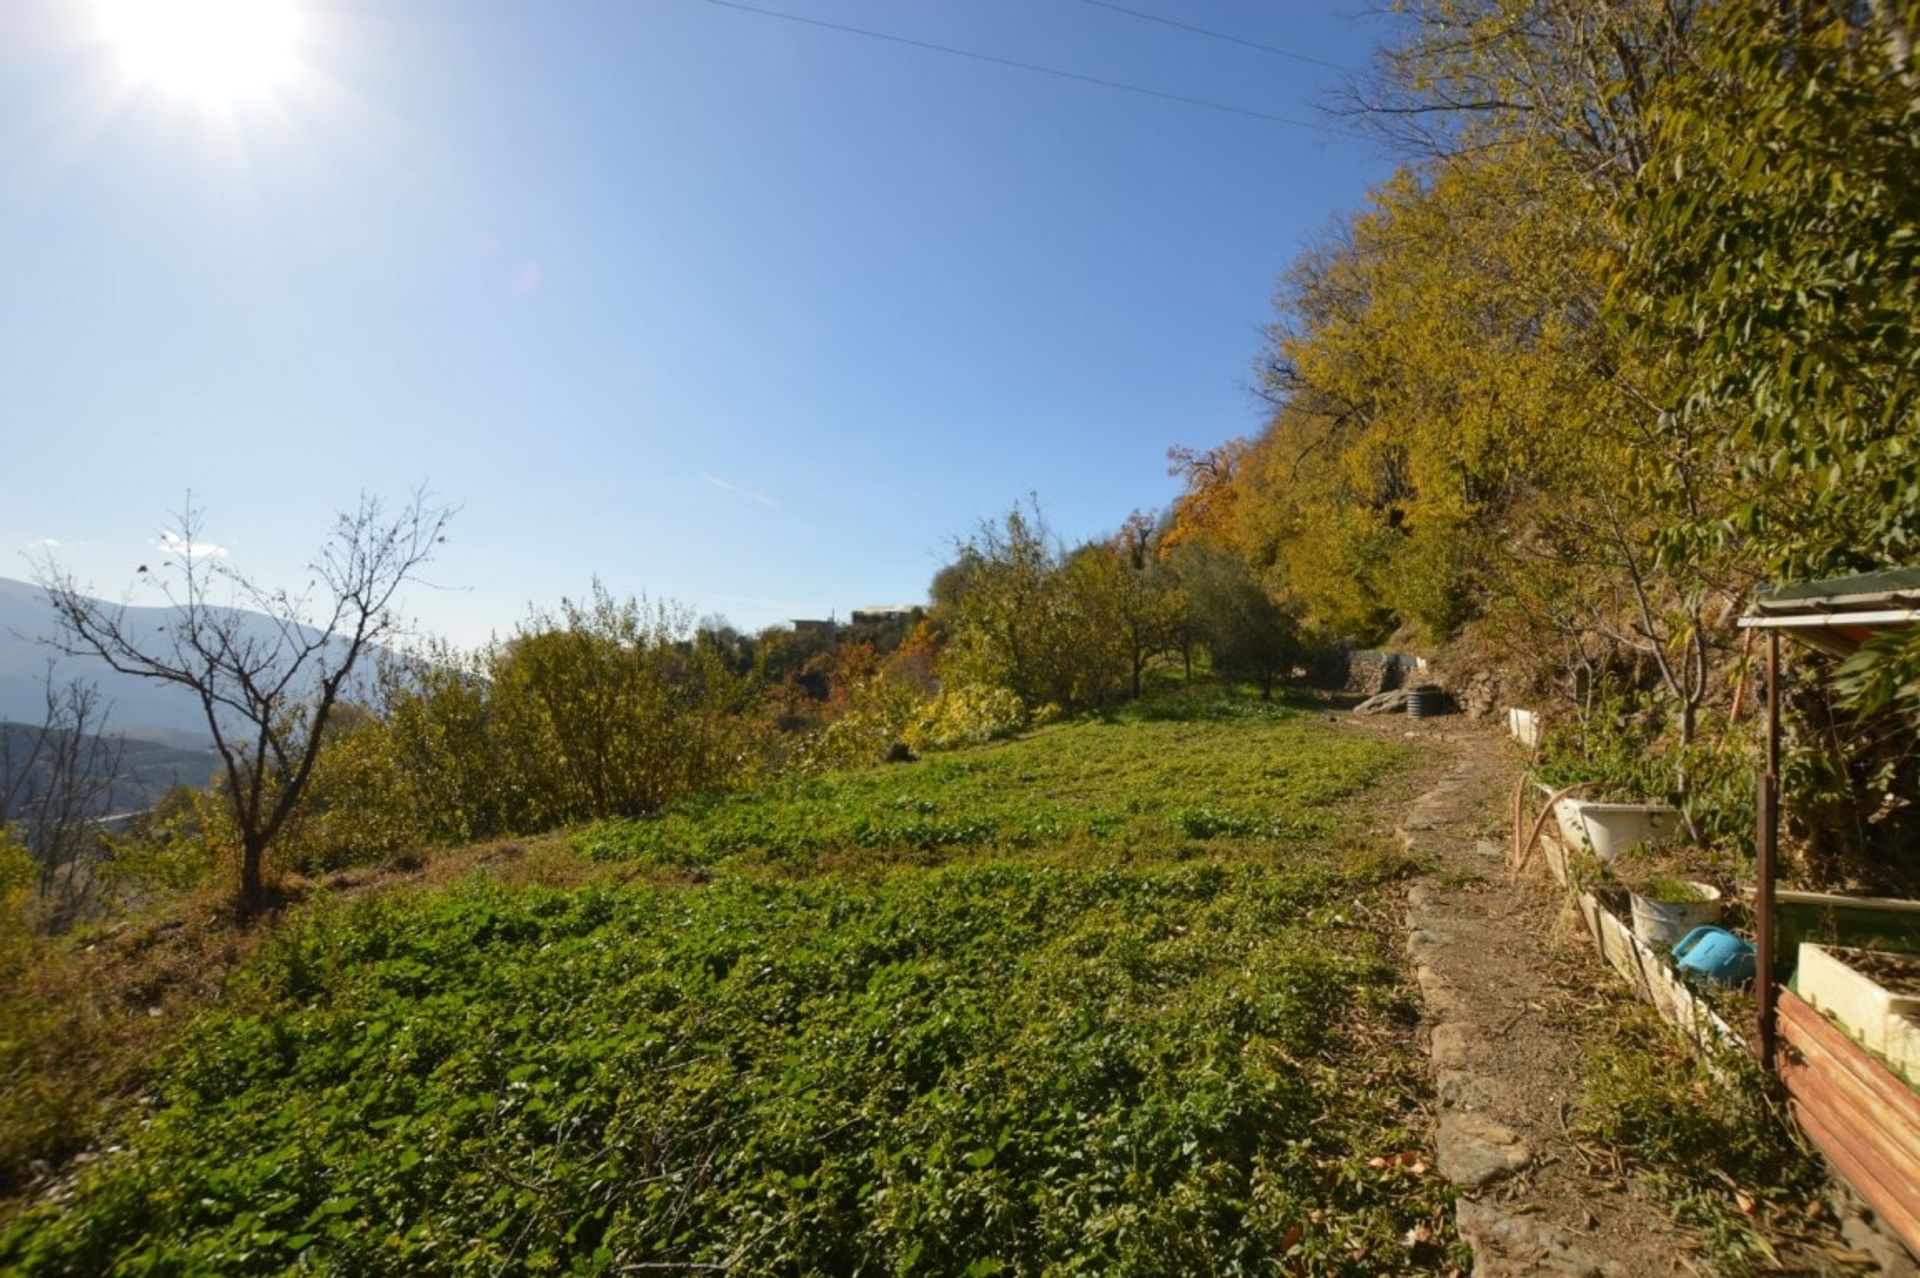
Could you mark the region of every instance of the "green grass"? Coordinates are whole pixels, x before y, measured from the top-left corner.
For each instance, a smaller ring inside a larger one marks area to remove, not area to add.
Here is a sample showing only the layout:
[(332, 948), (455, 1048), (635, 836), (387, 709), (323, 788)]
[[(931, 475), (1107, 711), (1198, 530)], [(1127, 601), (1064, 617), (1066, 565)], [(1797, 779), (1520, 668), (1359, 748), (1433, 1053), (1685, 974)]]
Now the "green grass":
[(1616, 989), (1582, 1019), (1584, 1092), (1576, 1112), (1574, 1132), (1622, 1155), (1631, 1171), (1699, 1238), (1715, 1273), (1733, 1276), (1791, 1272), (1852, 1272), (1846, 1267), (1799, 1264), (1831, 1242), (1821, 1198), (1823, 1175), (1814, 1155), (1799, 1144), (1753, 1059), (1730, 1050), (1712, 1067), (1689, 1049), (1653, 1008)]
[[(999, 748), (771, 791), (634, 827), (600, 827), (582, 842), (596, 853), (710, 865), (710, 882), (511, 889), (491, 881), (318, 905), (268, 945), (226, 1005), (201, 1016), (160, 1070), (149, 1111), (55, 1203), (29, 1210), (0, 1241), (0, 1265), (48, 1273), (715, 1272), (747, 1274), (1195, 1274), (1431, 1272), (1445, 1258), (1405, 1239), (1441, 1229), (1445, 1192), (1390, 1158), (1410, 1145), (1421, 1069), (1395, 1021), (1407, 1008), (1386, 938), (1359, 922), (1378, 887), (1405, 871), (1398, 858), (1338, 839), (1337, 806), (1395, 763), (1395, 755), (1285, 712), (1219, 712), (1062, 726)], [(869, 833), (879, 819), (961, 819), (976, 806), (993, 833), (974, 841), (895, 841)]]
[(903, 861), (925, 865), (963, 853), (1048, 853), (1120, 859), (1241, 853), (1318, 844), (1341, 829), (1341, 805), (1401, 763), (1404, 755), (1373, 740), (1336, 733), (1311, 715), (1250, 700), (1191, 694), (1144, 703), (1101, 720), (1058, 725), (1008, 743), (876, 769), (787, 781), (749, 792), (683, 805), (653, 819), (590, 826), (575, 843), (587, 857), (698, 868), (729, 860), (799, 871)]

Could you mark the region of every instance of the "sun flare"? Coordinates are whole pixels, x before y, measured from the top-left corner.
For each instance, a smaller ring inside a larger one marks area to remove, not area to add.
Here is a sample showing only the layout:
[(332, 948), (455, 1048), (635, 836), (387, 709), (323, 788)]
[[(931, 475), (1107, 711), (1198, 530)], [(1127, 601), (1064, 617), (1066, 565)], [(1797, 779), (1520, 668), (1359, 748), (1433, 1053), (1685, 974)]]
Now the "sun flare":
[(99, 0), (99, 13), (106, 38), (118, 54), (124, 69), (137, 83), (214, 106), (228, 106), (269, 93), (284, 83), (296, 67), (300, 32), (299, 15), (293, 0)]

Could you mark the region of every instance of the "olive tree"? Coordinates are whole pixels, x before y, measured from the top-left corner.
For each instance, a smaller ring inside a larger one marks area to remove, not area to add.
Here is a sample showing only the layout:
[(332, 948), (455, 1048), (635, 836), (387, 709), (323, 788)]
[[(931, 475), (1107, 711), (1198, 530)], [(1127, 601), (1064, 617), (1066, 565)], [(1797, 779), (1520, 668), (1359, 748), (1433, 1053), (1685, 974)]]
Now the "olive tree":
[(1178, 562), (1195, 620), (1209, 650), (1216, 675), (1225, 680), (1250, 680), (1258, 686), (1265, 700), (1303, 657), (1297, 617), (1288, 608), (1275, 601), (1242, 562), (1231, 556), (1205, 547), (1191, 545), (1180, 548)]

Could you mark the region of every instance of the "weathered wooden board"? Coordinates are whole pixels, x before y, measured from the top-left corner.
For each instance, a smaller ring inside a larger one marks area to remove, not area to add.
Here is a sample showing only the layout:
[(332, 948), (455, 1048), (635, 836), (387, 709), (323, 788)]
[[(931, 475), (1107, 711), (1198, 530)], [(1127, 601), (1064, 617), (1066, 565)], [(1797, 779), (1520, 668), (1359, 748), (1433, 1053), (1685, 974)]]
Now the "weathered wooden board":
[(1654, 1006), (1663, 1019), (1700, 1047), (1710, 1050), (1743, 1046), (1739, 1037), (1716, 1011), (1682, 981), (1665, 956), (1635, 938), (1629, 925), (1617, 917), (1590, 893), (1580, 893), (1576, 899), (1602, 958), (1633, 986), (1639, 996)]

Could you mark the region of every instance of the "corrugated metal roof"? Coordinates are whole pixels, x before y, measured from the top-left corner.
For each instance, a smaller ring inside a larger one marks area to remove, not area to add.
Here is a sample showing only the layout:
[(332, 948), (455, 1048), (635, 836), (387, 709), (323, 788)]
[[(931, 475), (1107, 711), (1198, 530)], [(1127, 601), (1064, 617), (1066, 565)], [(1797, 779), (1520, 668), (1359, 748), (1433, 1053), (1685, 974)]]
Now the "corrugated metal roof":
[(1784, 584), (1760, 590), (1740, 626), (1784, 630), (1806, 643), (1839, 656), (1847, 656), (1878, 635), (1911, 628), (1920, 618), (1920, 567), (1902, 567), (1830, 579)]
[(1761, 590), (1755, 600), (1751, 614), (1764, 616), (1791, 613), (1881, 610), (1891, 607), (1920, 606), (1920, 567), (1903, 567), (1822, 580), (1783, 584)]

